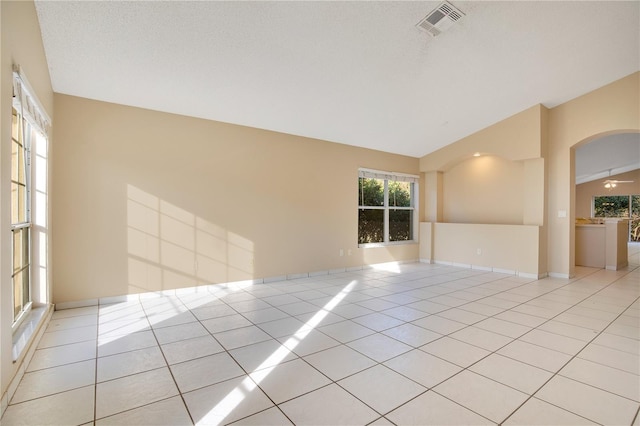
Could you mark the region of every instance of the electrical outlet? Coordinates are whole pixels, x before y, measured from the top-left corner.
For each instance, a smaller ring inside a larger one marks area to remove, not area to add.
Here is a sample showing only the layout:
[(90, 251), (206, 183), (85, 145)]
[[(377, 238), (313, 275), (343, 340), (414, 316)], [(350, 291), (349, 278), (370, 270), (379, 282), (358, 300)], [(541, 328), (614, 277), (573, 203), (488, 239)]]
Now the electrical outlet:
[(347, 253), (349, 257), (350, 256), (352, 255), (352, 250), (350, 249), (349, 248)]
[(477, 251), (477, 255), (481, 255), (482, 254), (482, 250), (481, 248), (477, 248), (476, 253)]
[(340, 257), (344, 256), (344, 249), (340, 249), (339, 252), (339, 256), (342, 256)]

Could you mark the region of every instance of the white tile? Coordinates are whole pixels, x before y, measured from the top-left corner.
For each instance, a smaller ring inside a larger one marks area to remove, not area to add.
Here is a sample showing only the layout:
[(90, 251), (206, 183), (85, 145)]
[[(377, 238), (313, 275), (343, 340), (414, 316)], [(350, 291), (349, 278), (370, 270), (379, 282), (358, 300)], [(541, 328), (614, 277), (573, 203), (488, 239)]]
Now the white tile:
[(346, 345), (369, 357), (379, 362), (383, 362), (389, 359), (413, 349), (412, 347), (389, 337), (379, 334), (375, 334), (351, 342)]
[(73, 344), (41, 349), (36, 350), (32, 358), (26, 371), (28, 372), (87, 360), (92, 359), (96, 357), (96, 340), (82, 342)]
[(9, 405), (2, 418), (2, 425), (50, 425), (54, 426), (70, 424), (80, 424), (93, 421), (94, 413), (94, 385), (63, 392), (17, 404)]
[(45, 332), (49, 332), (65, 330), (81, 327), (92, 326), (97, 326), (98, 322), (98, 317), (95, 313), (91, 315), (76, 316), (64, 318), (58, 318), (52, 319), (49, 323)]
[(536, 394), (537, 398), (586, 418), (594, 422), (602, 424), (631, 424), (638, 408), (638, 404), (632, 401), (582, 383), (560, 376), (555, 376)]
[(157, 346), (157, 341), (152, 331), (143, 331), (138, 333), (134, 333), (124, 336), (120, 336), (102, 337), (98, 339), (98, 356), (107, 356), (129, 351), (150, 347)]
[(96, 389), (96, 419), (98, 419), (145, 405), (177, 395), (178, 391), (172, 378), (167, 368), (161, 368), (97, 384)]
[(449, 310), (452, 308), (446, 305), (445, 305), (432, 302), (428, 300), (420, 300), (422, 301), (412, 303), (405, 306), (422, 311), (429, 314), (434, 314)]
[(493, 425), (494, 423), (454, 402), (437, 394), (433, 390), (421, 395), (385, 416), (397, 425), (411, 425), (415, 426), (434, 425)]
[(535, 329), (519, 338), (518, 340), (525, 342), (534, 344), (573, 356), (586, 346), (585, 341), (574, 339), (569, 337), (557, 335), (557, 334)]
[(133, 426), (142, 425), (163, 425), (170, 426), (191, 425), (193, 424), (184, 404), (180, 397), (176, 396), (170, 398), (104, 418), (96, 421), (96, 426), (100, 425), (129, 425)]
[(484, 349), (447, 337), (442, 338), (421, 347), (420, 349), (431, 354), (455, 364), (461, 367), (465, 368), (490, 354), (490, 352)]
[(304, 357), (305, 360), (331, 379), (336, 381), (370, 367), (377, 363), (373, 360), (344, 345), (341, 345)]
[(441, 334), (428, 330), (410, 323), (407, 323), (384, 331), (381, 333), (414, 347), (418, 347), (442, 337)]
[(271, 336), (266, 333), (256, 326), (251, 325), (251, 326), (235, 329), (214, 334), (214, 337), (228, 350), (234, 349), (240, 347), (249, 345), (263, 341), (271, 340)]
[(304, 356), (336, 346), (337, 346), (341, 343), (317, 330), (312, 330), (307, 333), (303, 332), (290, 337), (285, 337), (278, 339), (287, 348), (295, 353), (299, 356)]
[(150, 324), (146, 317), (140, 318), (118, 321), (111, 321), (101, 322), (98, 327), (99, 336), (120, 336), (142, 331), (150, 330)]
[(192, 314), (199, 320), (203, 321), (209, 319), (223, 317), (233, 315), (239, 315), (234, 309), (227, 305), (222, 302), (207, 305), (192, 309)]
[(152, 347), (98, 358), (97, 365), (97, 381), (102, 382), (133, 374), (155, 369), (166, 366), (165, 360), (159, 348), (157, 347)]
[(466, 327), (467, 324), (449, 319), (443, 317), (438, 315), (433, 315), (417, 320), (413, 321), (412, 323), (426, 329), (434, 331), (444, 335), (447, 335), (454, 332)]
[(382, 365), (378, 365), (373, 367), (339, 381), (338, 384), (381, 414), (385, 414), (426, 391), (426, 388), (411, 380)]
[(470, 367), (470, 370), (491, 379), (531, 395), (543, 385), (553, 375), (550, 372), (497, 354), (492, 354)]
[(640, 403), (640, 378), (638, 375), (626, 372), (621, 370), (578, 358), (575, 358), (566, 365), (558, 374), (572, 379), (610, 392), (636, 401)]
[(442, 317), (468, 325), (470, 325), (483, 320), (487, 318), (487, 316), (465, 310), (456, 308), (438, 313), (438, 316)]
[(583, 341), (588, 342), (592, 340), (596, 337), (600, 330), (592, 329), (565, 323), (559, 321), (551, 320), (538, 327), (538, 329), (563, 336), (569, 337)]
[(522, 325), (529, 327), (536, 327), (548, 320), (544, 318), (510, 310), (510, 311), (503, 312), (495, 316), (495, 318)]
[(281, 412), (279, 408), (273, 407), (237, 421), (231, 424), (234, 426), (272, 426), (293, 425), (285, 415)]
[(347, 304), (345, 305), (340, 305), (334, 308), (332, 312), (336, 314), (344, 317), (350, 319), (364, 315), (374, 312), (372, 309), (365, 308), (365, 307), (354, 304)]
[(472, 326), (470, 326), (449, 335), (449, 337), (477, 346), (490, 351), (495, 351), (511, 342), (514, 339)]
[(188, 312), (179, 312), (163, 313), (152, 315), (146, 316), (149, 322), (153, 328), (159, 328), (177, 325), (184, 324), (197, 321), (196, 317), (192, 313), (187, 311)]
[(399, 306), (386, 310), (385, 310), (380, 313), (405, 321), (413, 321), (427, 316), (431, 314), (425, 312), (405, 306)]
[(403, 324), (403, 321), (397, 319), (390, 316), (385, 315), (381, 313), (376, 312), (359, 317), (353, 319), (353, 321), (359, 324), (371, 329), (375, 331), (382, 331)]
[(305, 362), (299, 359), (280, 364), (274, 367), (260, 370), (252, 373), (251, 377), (263, 390), (272, 400), (278, 404), (329, 384), (330, 380), (316, 370)]
[(292, 316), (300, 315), (305, 313), (312, 312), (317, 312), (320, 308), (310, 303), (301, 301), (300, 302), (292, 303), (278, 306), (278, 308)]
[(377, 413), (334, 383), (322, 388), (284, 403), (280, 407), (289, 418), (297, 425), (362, 425), (367, 424), (379, 417)]
[(535, 398), (531, 398), (504, 422), (503, 425), (538, 426), (564, 426), (593, 425), (597, 424), (575, 414)]
[(197, 337), (205, 336), (209, 334), (205, 328), (200, 323), (194, 322), (190, 323), (160, 328), (153, 332), (161, 345), (167, 343), (178, 342), (182, 340), (190, 339)]
[(434, 388), (436, 392), (497, 423), (501, 423), (520, 405), (528, 398), (528, 395), (484, 377), (469, 371), (463, 371)]
[(551, 372), (556, 372), (571, 359), (570, 355), (565, 354), (549, 349), (529, 343), (518, 340), (516, 340), (498, 351), (498, 353), (513, 359), (519, 361), (544, 369)]
[(632, 353), (620, 351), (618, 350), (595, 344), (590, 344), (578, 354), (578, 358), (585, 359), (632, 373), (636, 375), (640, 375), (640, 356)]
[(266, 322), (272, 321), (289, 317), (289, 315), (276, 308), (269, 308), (245, 313), (242, 315), (255, 324), (260, 324)]
[(86, 326), (72, 329), (44, 333), (38, 345), (38, 349), (64, 345), (84, 341), (95, 340), (97, 337), (97, 326)]
[(65, 309), (59, 308), (59, 304), (56, 304), (56, 309), (52, 315), (52, 319), (56, 319), (67, 318), (76, 316), (93, 315), (98, 315), (98, 308), (97, 304), (93, 305), (75, 308)]
[(215, 334), (216, 333), (228, 331), (239, 328), (247, 327), (253, 324), (243, 316), (239, 314), (234, 314), (236, 315), (231, 315), (222, 317), (209, 319), (202, 321), (202, 325), (211, 333)]
[(10, 403), (14, 404), (69, 390), (86, 386), (95, 383), (95, 360), (89, 360), (76, 363), (25, 373)]
[(492, 317), (475, 324), (474, 327), (489, 331), (509, 337), (513, 338), (517, 338), (531, 330), (531, 327), (495, 318)]
[(420, 350), (414, 350), (405, 353), (385, 362), (384, 365), (401, 374), (429, 388), (438, 384), (462, 370), (462, 368), (437, 357), (426, 353)]
[(237, 377), (241, 376), (245, 373), (226, 352), (224, 352), (169, 366), (174, 378), (181, 392), (186, 392)]
[(210, 425), (226, 424), (262, 411), (274, 405), (248, 376), (242, 376), (237, 378), (183, 394), (184, 399), (195, 424)]
[(271, 367), (280, 363), (296, 359), (297, 355), (287, 348), (281, 343), (274, 339), (246, 346), (229, 351), (230, 355), (248, 372), (252, 372), (259, 369)]
[(273, 337), (276, 338), (293, 335), (297, 332), (305, 330), (310, 330), (312, 326), (306, 325), (304, 322), (292, 317), (285, 318), (263, 323), (259, 325), (261, 329)]
[(167, 344), (160, 346), (168, 364), (173, 364), (186, 361), (221, 352), (225, 349), (211, 336), (204, 336)]
[(640, 345), (636, 339), (632, 339), (625, 337), (611, 334), (604, 332), (594, 339), (592, 343), (621, 351), (626, 352), (637, 355), (640, 355)]
[(506, 310), (505, 308), (501, 308), (484, 304), (480, 302), (471, 302), (459, 307), (460, 309), (482, 315), (487, 316), (491, 316), (496, 315)]
[(361, 325), (349, 320), (320, 327), (318, 330), (342, 343), (346, 343), (375, 333), (374, 331)]

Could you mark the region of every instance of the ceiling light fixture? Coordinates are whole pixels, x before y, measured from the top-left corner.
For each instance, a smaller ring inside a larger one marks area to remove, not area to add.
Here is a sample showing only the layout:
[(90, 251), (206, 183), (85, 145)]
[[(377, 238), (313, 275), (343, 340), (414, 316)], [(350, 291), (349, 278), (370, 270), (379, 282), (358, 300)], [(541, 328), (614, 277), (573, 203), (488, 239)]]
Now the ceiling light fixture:
[(473, 157), (479, 157), (481, 154), (479, 152), (475, 152), (473, 155)]

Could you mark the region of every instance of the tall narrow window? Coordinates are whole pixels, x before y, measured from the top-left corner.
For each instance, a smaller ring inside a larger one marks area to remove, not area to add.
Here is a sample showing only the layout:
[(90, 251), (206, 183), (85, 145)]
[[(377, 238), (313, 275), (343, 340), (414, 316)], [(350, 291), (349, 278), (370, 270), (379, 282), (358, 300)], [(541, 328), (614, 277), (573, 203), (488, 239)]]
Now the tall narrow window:
[(14, 318), (15, 323), (30, 307), (31, 298), (30, 289), (30, 184), (30, 152), (28, 144), (30, 140), (30, 126), (26, 123), (18, 109), (14, 106), (12, 116), (12, 155), (11, 178), (11, 228), (13, 240), (13, 267), (12, 271)]
[(418, 180), (417, 176), (360, 169), (358, 184), (359, 211), (358, 218), (358, 245), (381, 243), (388, 243), (407, 242), (416, 240), (417, 192)]
[[(12, 124), (11, 141), (11, 190), (10, 211), (12, 242), (12, 267), (13, 325), (15, 329), (32, 307), (32, 254), (33, 240), (32, 201), (38, 205), (39, 226), (46, 226), (46, 200), (32, 195), (32, 177), (36, 177), (36, 189), (41, 192), (47, 190), (42, 181), (46, 181), (46, 167), (36, 173), (31, 170), (31, 150), (34, 146), (40, 156), (47, 143), (46, 135), (50, 120), (40, 105), (18, 66), (14, 71), (13, 82)], [(39, 248), (46, 251), (46, 246)]]

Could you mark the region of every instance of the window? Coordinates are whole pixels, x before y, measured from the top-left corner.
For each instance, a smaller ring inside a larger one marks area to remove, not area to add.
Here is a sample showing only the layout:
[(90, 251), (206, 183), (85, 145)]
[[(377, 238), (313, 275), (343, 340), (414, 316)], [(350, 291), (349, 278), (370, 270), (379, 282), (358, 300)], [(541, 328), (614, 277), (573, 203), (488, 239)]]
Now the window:
[[(11, 271), (13, 304), (13, 324), (14, 330), (31, 308), (32, 302), (32, 290), (31, 286), (32, 278), (32, 177), (36, 176), (39, 180), (46, 179), (46, 172), (33, 173), (31, 165), (31, 149), (33, 145), (41, 152), (46, 146), (46, 129), (48, 125), (48, 118), (41, 111), (35, 98), (31, 96), (27, 83), (19, 71), (15, 71), (14, 76), (12, 115), (11, 152), (11, 192), (10, 209), (12, 244), (12, 267)], [(40, 215), (46, 215), (46, 205), (38, 211)]]
[(417, 240), (417, 208), (416, 210), (418, 180), (417, 176), (361, 169), (359, 170), (358, 189), (359, 204), (358, 215), (358, 245), (407, 242)]
[(613, 196), (595, 196), (593, 199), (593, 217), (614, 217), (629, 218), (629, 241), (637, 242), (640, 241), (640, 195), (617, 195)]
[(13, 261), (12, 277), (13, 289), (14, 322), (18, 320), (22, 314), (28, 310), (31, 300), (29, 280), (30, 266), (30, 208), (29, 204), (30, 190), (30, 183), (29, 179), (30, 173), (30, 151), (27, 145), (29, 141), (25, 134), (29, 135), (28, 126), (15, 106), (12, 110), (12, 142), (11, 191), (11, 228), (13, 240), (13, 249), (12, 253)]

